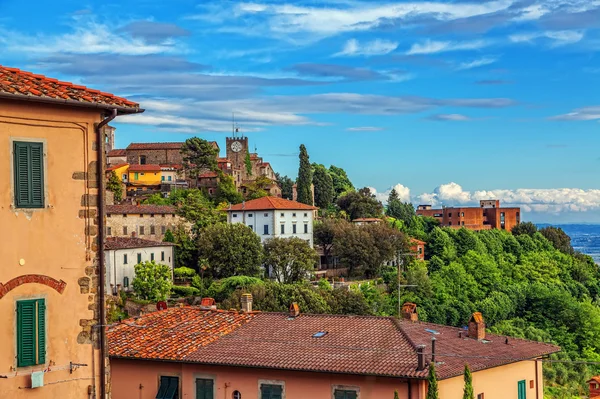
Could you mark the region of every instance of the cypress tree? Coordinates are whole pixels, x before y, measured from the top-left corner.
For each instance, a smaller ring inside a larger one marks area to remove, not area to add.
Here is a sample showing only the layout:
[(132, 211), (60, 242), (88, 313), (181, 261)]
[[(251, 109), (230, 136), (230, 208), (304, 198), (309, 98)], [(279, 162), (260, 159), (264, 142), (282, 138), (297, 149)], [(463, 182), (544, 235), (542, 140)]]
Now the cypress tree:
[(474, 399), (474, 392), (472, 382), (472, 374), (468, 364), (465, 364), (464, 373), (464, 388), (463, 399)]
[(428, 386), (428, 390), (427, 394), (426, 399), (439, 399), (438, 393), (438, 389), (437, 378), (435, 370), (435, 363), (430, 363), (429, 367)]
[(311, 184), (312, 186), (312, 172), (308, 154), (305, 146), (300, 144), (299, 165), (299, 169), (297, 181), (297, 201), (309, 205), (313, 205), (313, 200)]

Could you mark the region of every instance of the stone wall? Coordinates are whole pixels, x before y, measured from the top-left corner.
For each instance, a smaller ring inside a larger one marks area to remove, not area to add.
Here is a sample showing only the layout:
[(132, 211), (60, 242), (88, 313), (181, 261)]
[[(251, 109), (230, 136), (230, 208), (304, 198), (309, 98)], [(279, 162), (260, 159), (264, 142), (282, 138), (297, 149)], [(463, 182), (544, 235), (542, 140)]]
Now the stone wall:
[[(113, 214), (106, 218), (107, 224), (107, 237), (130, 237), (134, 231), (136, 236), (140, 238), (157, 241), (162, 241), (164, 238), (164, 231), (169, 230), (173, 231), (175, 227), (183, 221), (179, 216), (171, 214), (154, 214), (154, 216), (147, 214), (142, 215), (138, 214), (129, 214), (125, 217), (121, 214)], [(144, 226), (142, 235), (140, 227)], [(152, 234), (152, 226), (154, 226), (154, 234)], [(124, 231), (124, 227), (127, 227), (127, 232)]]
[(158, 164), (162, 165), (167, 164), (182, 164), (183, 160), (179, 149), (165, 149), (143, 150), (133, 150), (127, 149), (127, 162), (131, 164), (140, 164), (139, 159), (142, 155), (146, 156), (146, 164)]

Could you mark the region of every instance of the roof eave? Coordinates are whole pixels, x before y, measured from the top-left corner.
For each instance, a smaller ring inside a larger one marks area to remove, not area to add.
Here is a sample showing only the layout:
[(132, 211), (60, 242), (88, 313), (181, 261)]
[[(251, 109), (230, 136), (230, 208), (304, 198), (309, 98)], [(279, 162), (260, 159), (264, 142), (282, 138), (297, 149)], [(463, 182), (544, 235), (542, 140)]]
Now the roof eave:
[(94, 109), (112, 110), (116, 108), (118, 115), (134, 114), (138, 113), (142, 113), (146, 110), (138, 107), (128, 107), (113, 105), (98, 103), (83, 102), (70, 99), (60, 99), (49, 97), (40, 97), (20, 94), (16, 94), (0, 92), (0, 99), (2, 99), (41, 103), (55, 105), (60, 105)]

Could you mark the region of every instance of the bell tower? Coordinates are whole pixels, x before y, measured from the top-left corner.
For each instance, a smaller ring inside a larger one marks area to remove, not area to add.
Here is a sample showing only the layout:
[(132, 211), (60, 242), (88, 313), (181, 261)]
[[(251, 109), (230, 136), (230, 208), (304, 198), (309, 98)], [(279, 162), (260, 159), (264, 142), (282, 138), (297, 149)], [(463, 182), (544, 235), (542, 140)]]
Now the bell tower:
[(226, 154), (227, 158), (231, 161), (234, 169), (245, 169), (245, 159), (248, 152), (248, 137), (226, 137)]

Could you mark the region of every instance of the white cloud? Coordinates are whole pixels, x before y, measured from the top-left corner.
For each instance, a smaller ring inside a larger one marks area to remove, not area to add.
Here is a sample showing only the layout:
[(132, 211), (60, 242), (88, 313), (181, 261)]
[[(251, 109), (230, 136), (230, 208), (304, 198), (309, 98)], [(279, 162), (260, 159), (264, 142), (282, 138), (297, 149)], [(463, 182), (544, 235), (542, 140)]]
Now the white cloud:
[(497, 58), (485, 57), (483, 58), (477, 59), (469, 62), (465, 62), (458, 64), (460, 65), (456, 68), (459, 70), (464, 70), (471, 69), (483, 66), (492, 64), (496, 62), (497, 62)]
[(541, 212), (558, 214), (564, 212), (583, 212), (600, 210), (600, 189), (594, 189), (585, 190), (576, 188), (539, 189), (531, 189), (523, 188), (511, 190), (510, 189), (482, 190), (473, 192), (464, 190), (459, 184), (453, 182), (446, 184), (442, 184), (430, 193), (423, 193), (417, 198), (421, 203), (436, 206), (451, 206), (466, 205), (470, 206), (477, 205), (479, 200), (490, 199), (497, 199), (501, 201), (502, 206), (519, 206), (526, 212)]
[(513, 19), (516, 21), (523, 21), (536, 20), (551, 11), (544, 5), (539, 4), (535, 4), (526, 7), (519, 11), (522, 13), (517, 17)]
[(465, 115), (461, 114), (437, 114), (429, 117), (426, 119), (437, 121), (457, 121), (459, 122), (464, 121), (468, 121), (472, 120), (471, 118)]
[(484, 40), (479, 40), (459, 42), (445, 41), (433, 41), (429, 39), (421, 43), (414, 43), (406, 53), (407, 55), (430, 54), (453, 51), (476, 50), (488, 46), (490, 43)]
[(342, 51), (333, 55), (336, 56), (352, 56), (363, 55), (368, 56), (388, 54), (393, 51), (398, 47), (398, 43), (392, 41), (377, 39), (373, 41), (365, 43), (361, 45), (356, 39), (349, 39), (346, 43)]
[(579, 108), (571, 112), (566, 114), (555, 116), (549, 119), (557, 120), (576, 121), (600, 120), (600, 106), (591, 106), (587, 107)]
[(510, 35), (508, 39), (515, 43), (533, 43), (536, 39), (543, 38), (551, 40), (551, 45), (555, 47), (576, 43), (583, 39), (584, 35), (583, 31), (565, 30), (560, 31), (549, 31), (525, 33)]
[(385, 191), (380, 193), (373, 187), (368, 187), (371, 191), (376, 197), (377, 199), (383, 203), (387, 203), (387, 200), (392, 189), (395, 189), (399, 197), (402, 202), (411, 202), (410, 189), (399, 183), (389, 188)]
[(164, 53), (184, 52), (183, 48), (172, 38), (165, 39), (158, 43), (148, 43), (142, 38), (135, 38), (126, 33), (117, 33), (115, 28), (89, 20), (77, 20), (72, 32), (51, 36), (44, 35), (28, 36), (13, 32), (0, 31), (0, 45), (5, 45), (7, 50), (22, 53), (46, 54), (51, 53), (93, 54), (98, 53), (128, 55), (144, 55)]

